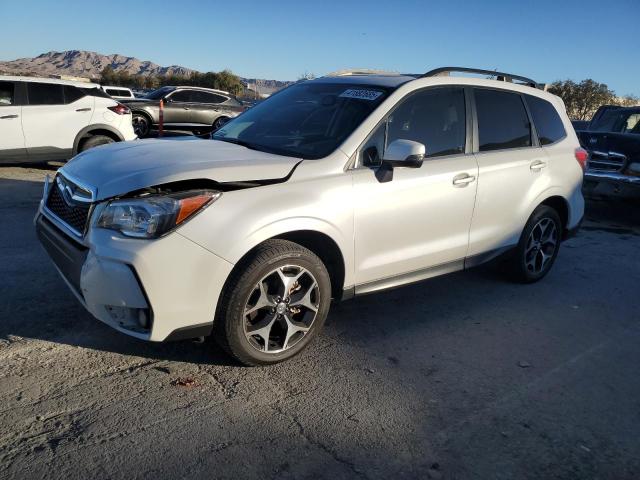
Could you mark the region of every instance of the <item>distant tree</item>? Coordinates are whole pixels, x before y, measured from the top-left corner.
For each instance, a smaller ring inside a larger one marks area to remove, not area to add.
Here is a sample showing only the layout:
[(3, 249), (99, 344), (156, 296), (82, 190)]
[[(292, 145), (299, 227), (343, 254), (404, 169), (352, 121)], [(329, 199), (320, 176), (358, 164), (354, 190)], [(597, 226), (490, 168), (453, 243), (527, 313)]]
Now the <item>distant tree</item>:
[(299, 75), (298, 77), (298, 81), (311, 80), (316, 78), (315, 75), (315, 74), (305, 71), (305, 72)]
[(589, 120), (593, 115), (599, 106), (614, 103), (615, 99), (615, 92), (609, 89), (606, 84), (599, 83), (591, 79), (587, 79), (577, 83), (571, 80), (557, 81), (550, 86), (549, 92), (559, 96), (563, 99), (569, 117), (574, 120)]
[(108, 65), (102, 70), (100, 78), (100, 83), (104, 85), (111, 85), (115, 84), (116, 80), (116, 73), (113, 68), (109, 65)]
[(634, 95), (626, 95), (625, 96), (616, 98), (614, 102), (618, 105), (627, 107), (632, 106), (640, 105), (640, 98)]

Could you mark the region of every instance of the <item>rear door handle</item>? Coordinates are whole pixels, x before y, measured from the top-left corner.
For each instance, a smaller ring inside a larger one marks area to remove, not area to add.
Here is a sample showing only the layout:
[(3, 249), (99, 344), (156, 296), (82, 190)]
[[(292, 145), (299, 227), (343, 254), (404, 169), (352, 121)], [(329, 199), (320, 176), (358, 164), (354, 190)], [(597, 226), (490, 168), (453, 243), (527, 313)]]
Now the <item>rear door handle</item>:
[(453, 185), (457, 187), (465, 187), (469, 184), (475, 181), (476, 177), (468, 174), (469, 173), (461, 173), (463, 174), (456, 175), (453, 180)]
[(534, 160), (530, 165), (530, 169), (533, 171), (539, 171), (547, 166), (547, 162), (540, 160)]
[(84, 107), (86, 108), (82, 108), (76, 109), (76, 112), (84, 112), (89, 111), (92, 109), (89, 107)]
[(8, 115), (0, 116), (0, 119), (14, 119), (19, 117), (19, 115), (15, 114), (11, 114), (13, 115)]
[(190, 108), (188, 107), (183, 107), (184, 110), (190, 110)]

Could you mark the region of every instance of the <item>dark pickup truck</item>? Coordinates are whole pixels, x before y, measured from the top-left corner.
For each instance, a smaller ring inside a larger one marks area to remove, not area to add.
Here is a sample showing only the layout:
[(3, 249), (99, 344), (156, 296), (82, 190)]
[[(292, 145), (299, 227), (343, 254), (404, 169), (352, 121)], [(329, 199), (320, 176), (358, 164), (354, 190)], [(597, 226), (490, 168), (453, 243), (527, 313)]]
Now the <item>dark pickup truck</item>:
[(590, 154), (585, 174), (584, 185), (585, 193), (640, 198), (640, 107), (624, 107), (607, 105), (599, 108), (590, 122), (587, 130), (580, 130), (576, 132), (582, 145)]

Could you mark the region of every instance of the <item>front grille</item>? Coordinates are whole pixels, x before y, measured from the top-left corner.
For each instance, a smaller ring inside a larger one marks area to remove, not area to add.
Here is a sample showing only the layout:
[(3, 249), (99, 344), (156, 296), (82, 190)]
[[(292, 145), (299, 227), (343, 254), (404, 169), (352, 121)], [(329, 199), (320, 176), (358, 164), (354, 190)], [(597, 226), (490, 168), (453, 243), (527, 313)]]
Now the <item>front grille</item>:
[(69, 198), (64, 198), (55, 180), (51, 185), (49, 195), (47, 199), (46, 206), (57, 218), (81, 235), (83, 234), (89, 215), (91, 204), (84, 202), (79, 202)]
[(593, 170), (612, 172), (617, 172), (622, 170), (626, 162), (626, 156), (615, 152), (605, 152), (593, 150), (590, 153), (590, 157), (588, 161), (588, 169)]

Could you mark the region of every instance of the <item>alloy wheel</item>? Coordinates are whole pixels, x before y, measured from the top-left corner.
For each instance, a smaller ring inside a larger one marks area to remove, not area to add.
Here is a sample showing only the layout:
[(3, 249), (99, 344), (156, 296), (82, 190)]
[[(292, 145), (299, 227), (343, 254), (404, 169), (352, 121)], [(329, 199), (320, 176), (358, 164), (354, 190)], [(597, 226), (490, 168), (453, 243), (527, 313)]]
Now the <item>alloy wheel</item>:
[(314, 276), (306, 269), (300, 266), (292, 265), (286, 265), (274, 269), (262, 278), (254, 287), (249, 295), (244, 307), (243, 320), (244, 335), (249, 343), (254, 348), (261, 352), (271, 354), (280, 353), (293, 347), (309, 332), (316, 318), (320, 304), (320, 292), (318, 283)]
[(526, 244), (524, 261), (527, 270), (532, 274), (536, 275), (542, 272), (547, 266), (554, 255), (558, 246), (558, 234), (555, 222), (549, 218), (542, 218), (532, 229)]
[(134, 132), (138, 137), (143, 137), (147, 135), (149, 131), (149, 124), (148, 120), (144, 117), (140, 115), (135, 115), (132, 119), (132, 124)]

